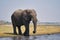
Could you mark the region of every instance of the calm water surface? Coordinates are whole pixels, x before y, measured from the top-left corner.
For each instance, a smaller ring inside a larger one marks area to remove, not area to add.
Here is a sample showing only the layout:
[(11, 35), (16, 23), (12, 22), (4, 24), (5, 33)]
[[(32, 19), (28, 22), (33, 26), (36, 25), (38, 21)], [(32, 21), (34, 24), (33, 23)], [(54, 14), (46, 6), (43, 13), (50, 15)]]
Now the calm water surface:
[(60, 34), (53, 34), (49, 35), (45, 35), (33, 36), (28, 36), (30, 37), (26, 36), (19, 36), (15, 37), (17, 36), (13, 37), (0, 37), (0, 40), (60, 40)]

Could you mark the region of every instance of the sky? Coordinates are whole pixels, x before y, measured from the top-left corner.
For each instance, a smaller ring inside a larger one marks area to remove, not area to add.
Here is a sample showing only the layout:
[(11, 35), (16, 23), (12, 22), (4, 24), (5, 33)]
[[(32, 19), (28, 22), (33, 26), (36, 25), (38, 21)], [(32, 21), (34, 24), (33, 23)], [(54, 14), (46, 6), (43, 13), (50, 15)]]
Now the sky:
[(60, 22), (60, 0), (0, 0), (0, 20), (3, 20), (11, 22), (11, 16), (15, 10), (20, 9), (35, 9), (37, 14), (37, 17), (38, 21), (43, 22)]

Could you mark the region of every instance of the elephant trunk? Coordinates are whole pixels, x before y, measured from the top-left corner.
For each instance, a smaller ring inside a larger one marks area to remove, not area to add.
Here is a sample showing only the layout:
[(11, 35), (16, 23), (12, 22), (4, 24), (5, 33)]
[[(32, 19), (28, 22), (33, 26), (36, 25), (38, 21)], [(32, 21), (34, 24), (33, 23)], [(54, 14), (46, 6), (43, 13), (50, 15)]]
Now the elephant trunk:
[(34, 29), (33, 33), (37, 33), (36, 32), (37, 20), (35, 17), (33, 20)]

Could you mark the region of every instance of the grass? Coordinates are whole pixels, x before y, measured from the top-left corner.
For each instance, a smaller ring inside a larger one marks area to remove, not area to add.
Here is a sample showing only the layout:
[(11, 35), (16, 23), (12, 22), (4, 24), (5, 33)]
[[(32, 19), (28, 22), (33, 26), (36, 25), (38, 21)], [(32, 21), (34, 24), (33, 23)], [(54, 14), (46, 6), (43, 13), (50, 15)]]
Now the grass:
[[(33, 25), (30, 25), (30, 35), (38, 35), (47, 34), (60, 33), (60, 26), (50, 25), (37, 25), (37, 29), (35, 34), (33, 34)], [(13, 34), (13, 30), (12, 25), (0, 25), (0, 36), (18, 36), (16, 35)], [(23, 26), (21, 28), (23, 34), (25, 30), (25, 27)], [(17, 32), (18, 34), (18, 31)]]

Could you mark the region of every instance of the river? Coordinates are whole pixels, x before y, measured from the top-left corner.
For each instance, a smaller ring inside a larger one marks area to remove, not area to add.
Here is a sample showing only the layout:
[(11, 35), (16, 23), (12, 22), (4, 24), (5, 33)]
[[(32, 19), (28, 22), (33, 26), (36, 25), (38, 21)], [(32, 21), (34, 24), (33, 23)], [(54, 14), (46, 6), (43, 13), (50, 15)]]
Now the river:
[(60, 34), (51, 34), (49, 35), (42, 35), (30, 36), (20, 36), (8, 37), (0, 37), (0, 40), (60, 40)]

